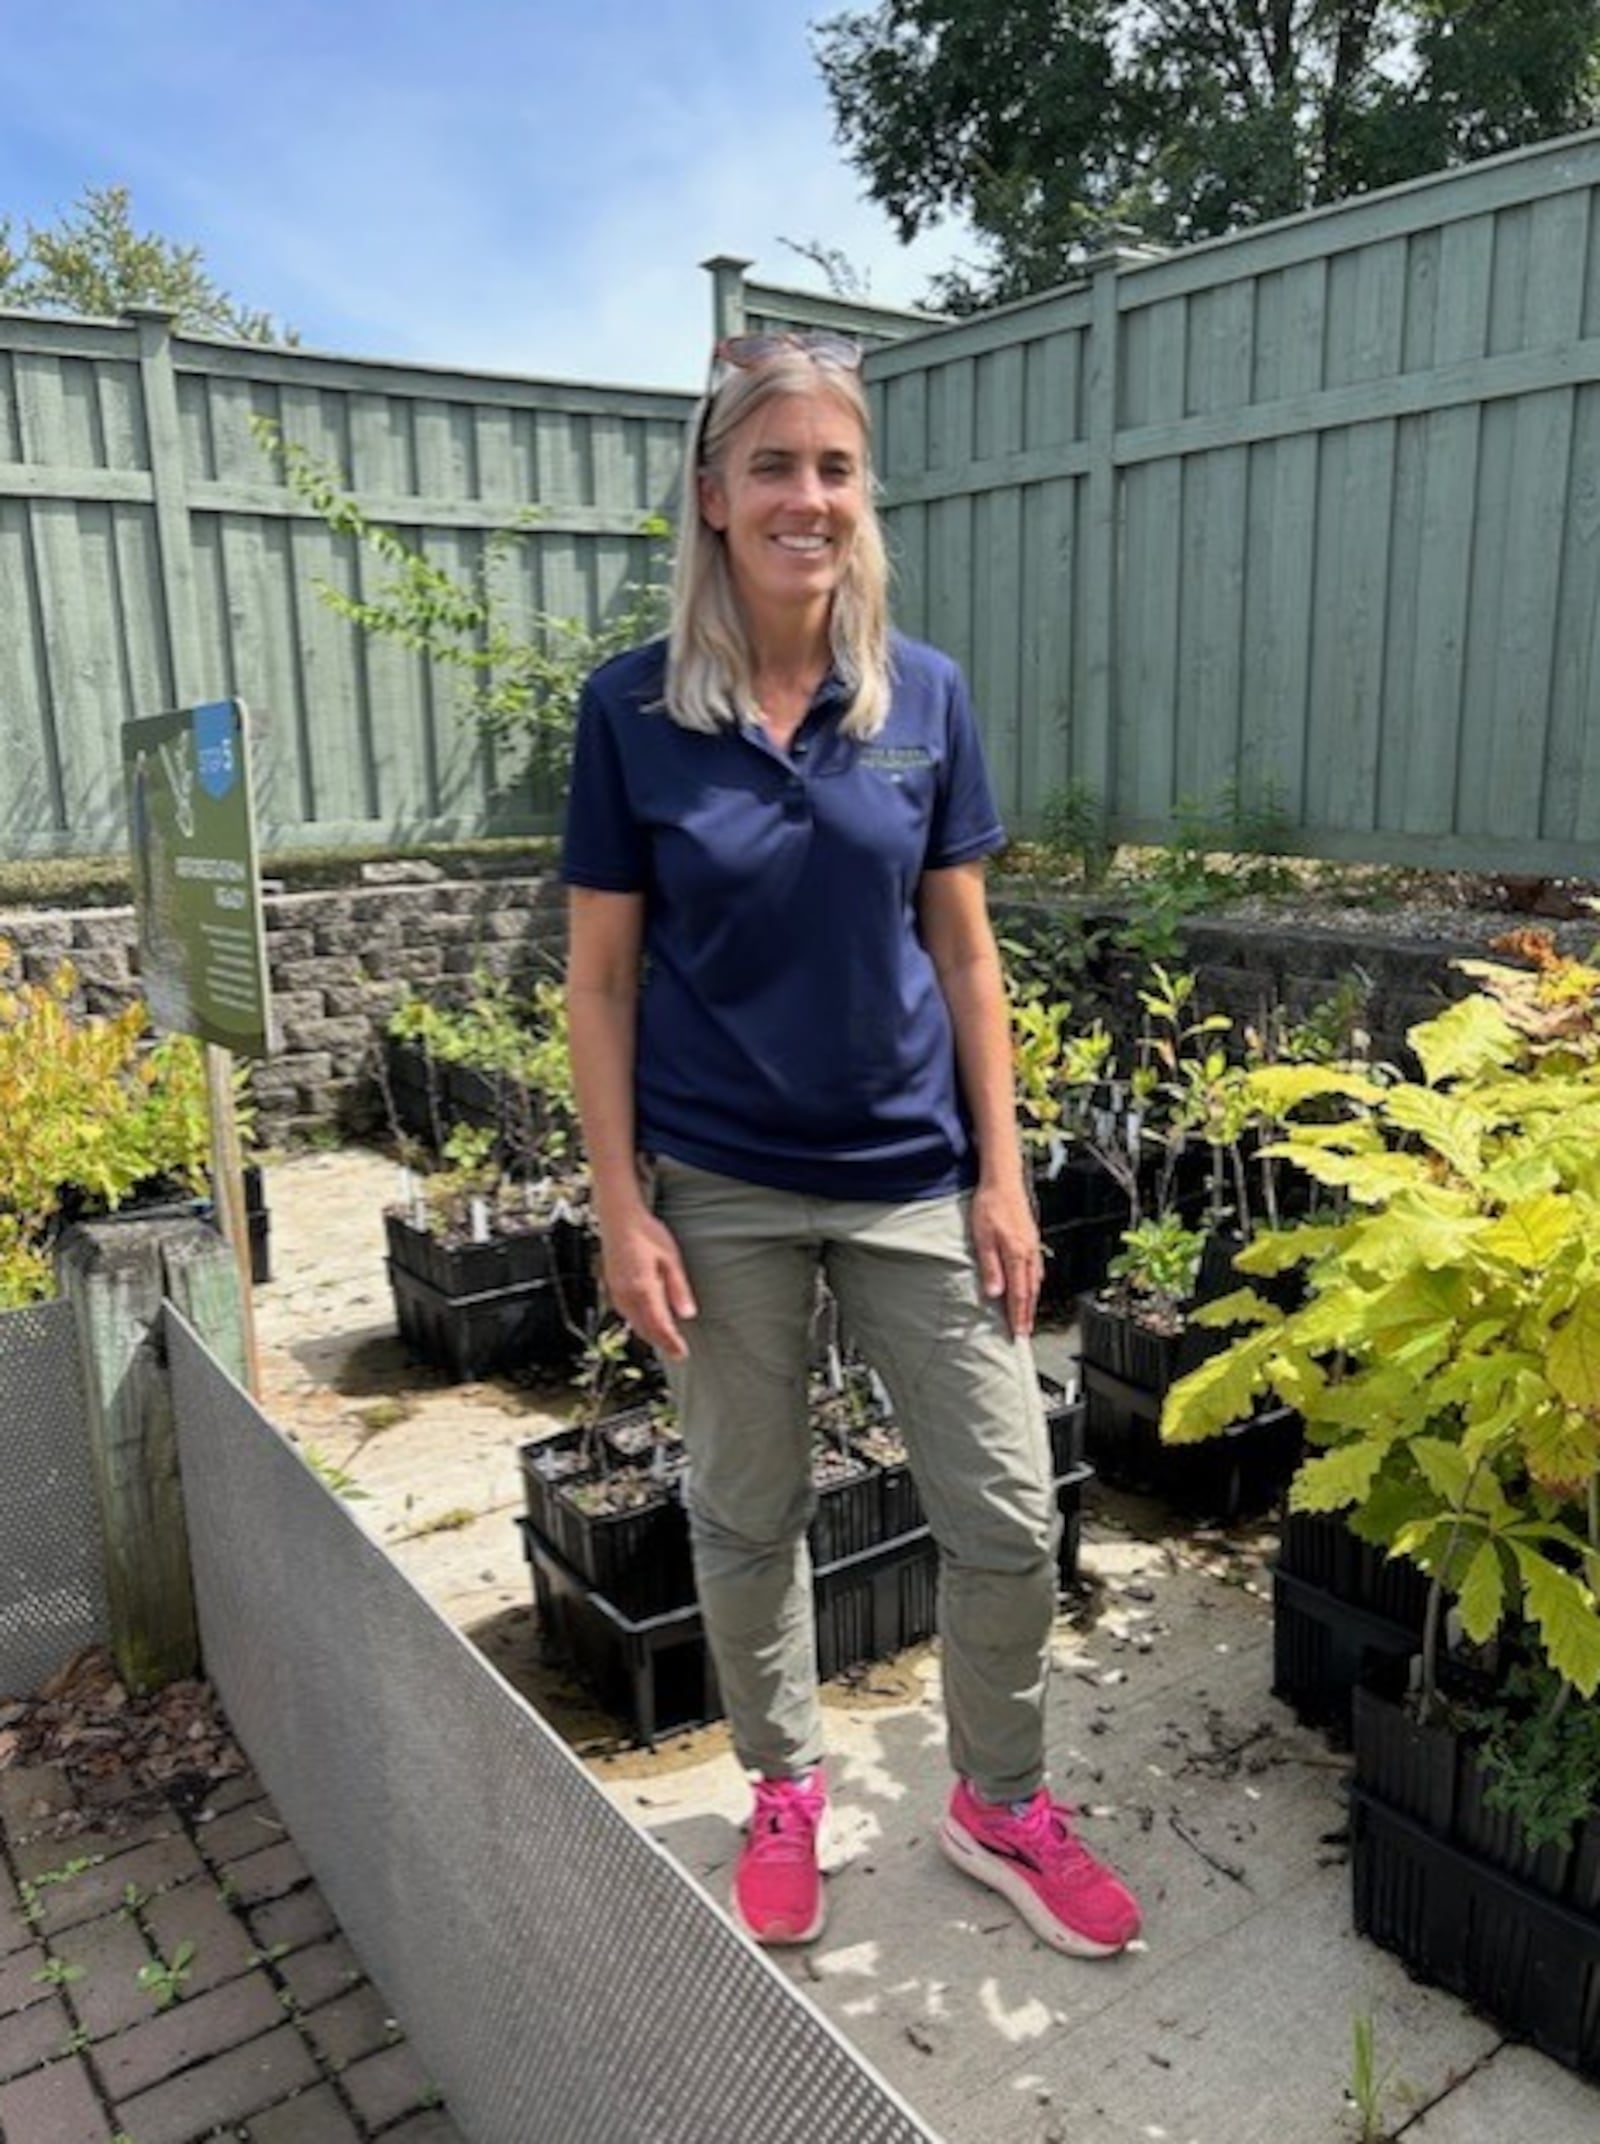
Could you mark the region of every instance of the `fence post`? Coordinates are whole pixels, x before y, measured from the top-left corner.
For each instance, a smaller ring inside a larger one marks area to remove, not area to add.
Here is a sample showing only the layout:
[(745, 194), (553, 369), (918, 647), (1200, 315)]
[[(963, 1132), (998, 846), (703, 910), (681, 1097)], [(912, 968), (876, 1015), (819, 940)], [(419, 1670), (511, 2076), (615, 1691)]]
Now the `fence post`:
[(1114, 813), (1116, 773), (1116, 675), (1115, 640), (1118, 597), (1118, 482), (1115, 452), (1118, 417), (1118, 320), (1117, 281), (1121, 268), (1149, 256), (1114, 244), (1090, 256), (1085, 264), (1091, 279), (1091, 318), (1085, 389), (1086, 434), (1089, 453), (1084, 588), (1085, 692), (1082, 721), (1071, 741), (1069, 773), (1093, 789), (1108, 816)]
[(753, 262), (740, 257), (719, 255), (708, 258), (699, 265), (712, 275), (713, 344), (726, 337), (744, 332), (747, 325), (744, 291), (746, 272)]
[(175, 1415), (162, 1328), (163, 1302), (171, 1299), (231, 1374), (242, 1376), (245, 1358), (239, 1284), (231, 1251), (211, 1227), (196, 1218), (88, 1222), (69, 1230), (57, 1254), (58, 1276), (73, 1309), (81, 1358), (93, 1472), (102, 1521), (111, 1645), (123, 1684), (135, 1694), (196, 1673), (199, 1647), (179, 1465)]

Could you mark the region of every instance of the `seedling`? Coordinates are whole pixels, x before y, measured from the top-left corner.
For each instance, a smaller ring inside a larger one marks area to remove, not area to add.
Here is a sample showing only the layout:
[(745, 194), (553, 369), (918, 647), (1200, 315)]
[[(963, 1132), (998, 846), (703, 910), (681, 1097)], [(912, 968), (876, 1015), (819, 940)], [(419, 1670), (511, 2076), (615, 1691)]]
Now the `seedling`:
[(1352, 2073), (1347, 2095), (1359, 2124), (1359, 2144), (1380, 2144), (1384, 2136), (1383, 2119), (1383, 2102), (1387, 2095), (1391, 2069), (1386, 2067), (1380, 2071), (1376, 2062), (1374, 2021), (1370, 2012), (1361, 2012), (1354, 2017), (1352, 2023)]
[(51, 1957), (45, 1966), (31, 1976), (35, 1983), (58, 1988), (70, 1985), (86, 1977), (87, 1969), (80, 1965), (70, 1963), (62, 1959)]
[(169, 1960), (154, 1959), (139, 1969), (137, 1980), (140, 1988), (154, 1995), (159, 2009), (165, 2009), (176, 2001), (190, 1976), (196, 1954), (195, 1943), (186, 1939), (178, 1944)]

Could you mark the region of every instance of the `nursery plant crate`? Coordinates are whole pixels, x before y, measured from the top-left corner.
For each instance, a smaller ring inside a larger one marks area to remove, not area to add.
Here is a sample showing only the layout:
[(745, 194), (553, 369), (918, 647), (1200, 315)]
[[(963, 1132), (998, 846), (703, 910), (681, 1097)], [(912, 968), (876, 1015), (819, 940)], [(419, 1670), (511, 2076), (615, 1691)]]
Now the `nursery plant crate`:
[(1415, 1973), (1460, 1995), (1564, 2065), (1594, 2075), (1600, 2068), (1600, 1922), (1552, 1899), (1358, 1788), (1352, 1794), (1352, 1879), (1356, 1930), (1399, 1958)]
[(550, 1654), (566, 1663), (609, 1711), (627, 1722), (637, 1742), (651, 1747), (662, 1733), (704, 1724), (723, 1716), (720, 1696), (697, 1605), (691, 1605), (645, 1618), (629, 1618), (567, 1565), (551, 1543), (523, 1518), (518, 1521), (531, 1572), (542, 1640)]
[[(631, 1620), (646, 1619), (693, 1603), (694, 1585), (687, 1520), (676, 1475), (656, 1481), (646, 1467), (620, 1465), (604, 1476), (585, 1460), (585, 1432), (573, 1430), (523, 1444), (519, 1456), (529, 1523), (575, 1573)], [(615, 1508), (595, 1508), (590, 1501), (608, 1480), (642, 1500)], [(613, 1422), (648, 1416), (648, 1408), (628, 1410)], [(595, 1434), (603, 1437), (607, 1426), (602, 1423)]]
[(412, 1352), (463, 1381), (514, 1368), (563, 1366), (572, 1359), (595, 1301), (585, 1232), (566, 1223), (511, 1232), (486, 1243), (454, 1242), (391, 1212), (384, 1217), (390, 1252), (388, 1268), (401, 1336)]
[(1568, 2067), (1600, 2074), (1600, 1823), (1591, 1817), (1568, 1842), (1531, 1847), (1514, 1816), (1486, 1806), (1486, 1770), (1471, 1743), (1448, 1727), (1418, 1724), (1399, 1701), (1405, 1675), (1391, 1665), (1362, 1681), (1353, 1700), (1355, 1783), (1352, 1792), (1352, 1895), (1356, 1927), (1416, 1972), (1464, 1997)]
[[(574, 1571), (551, 1541), (524, 1517), (519, 1518), (525, 1553), (532, 1567), (536, 1602), (545, 1636), (610, 1710), (626, 1720), (637, 1741), (651, 1745), (661, 1732), (721, 1717), (721, 1704), (698, 1607), (693, 1605), (646, 1617), (631, 1617)], [(813, 1570), (819, 1669), (825, 1678), (889, 1655), (932, 1634), (937, 1572), (936, 1550), (925, 1531)]]
[(447, 1134), (448, 1125), (443, 1102), (443, 1080), (439, 1072), (431, 1072), (427, 1053), (416, 1042), (387, 1034), (383, 1041), (384, 1077), (388, 1106), (398, 1132), (432, 1147)]
[[(536, 1514), (550, 1509), (559, 1492), (559, 1460), (575, 1432), (522, 1447), (523, 1469), (529, 1510), (518, 1519), (526, 1559), (531, 1564), (540, 1623), (550, 1645), (647, 1746), (666, 1731), (721, 1717), (720, 1699), (696, 1604), (631, 1615), (572, 1566)], [(826, 1564), (813, 1565), (819, 1673), (826, 1680), (930, 1638), (936, 1627), (939, 1557), (926, 1527)], [(1055, 1484), (1062, 1521), (1060, 1568), (1063, 1585), (1076, 1577), (1082, 1490), (1093, 1469), (1081, 1463)], [(542, 1451), (546, 1466), (530, 1463)]]
[(1274, 1693), (1291, 1706), (1300, 1721), (1323, 1728), (1342, 1747), (1350, 1741), (1353, 1692), (1364, 1674), (1383, 1661), (1410, 1657), (1421, 1645), (1428, 1582), (1419, 1569), (1355, 1538), (1341, 1513), (1291, 1513), (1286, 1516), (1274, 1575)]
[(1087, 1451), (1097, 1473), (1112, 1485), (1159, 1496), (1191, 1514), (1228, 1520), (1266, 1511), (1280, 1499), (1302, 1453), (1299, 1417), (1289, 1408), (1271, 1408), (1201, 1444), (1166, 1446), (1160, 1438), (1159, 1423), (1164, 1391), (1148, 1389), (1087, 1363), (1083, 1370), (1087, 1417)]
[(884, 1532), (879, 1469), (860, 1458), (830, 1448), (819, 1464), (827, 1470), (819, 1477), (813, 1472), (818, 1502), (807, 1533), (814, 1566), (820, 1568), (873, 1549), (881, 1544)]

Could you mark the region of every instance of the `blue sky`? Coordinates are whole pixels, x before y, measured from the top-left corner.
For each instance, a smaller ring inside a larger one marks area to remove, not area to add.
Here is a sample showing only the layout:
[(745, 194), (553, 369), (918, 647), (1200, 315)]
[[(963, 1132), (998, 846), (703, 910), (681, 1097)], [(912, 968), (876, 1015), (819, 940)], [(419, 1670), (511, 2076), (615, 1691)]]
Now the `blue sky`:
[(843, 0), (454, 0), (231, 0), (53, 0), (25, 9), (15, 0), (0, 52), (0, 208), (15, 224), (54, 222), (86, 185), (127, 184), (138, 225), (200, 246), (213, 277), (237, 299), (293, 323), (306, 347), (540, 375), (668, 386), (698, 386), (710, 336), (709, 280), (696, 264), (719, 251), (753, 258), (759, 278), (823, 288), (818, 272), (782, 247), (783, 237), (838, 246), (871, 275), (872, 296), (892, 305), (920, 302), (930, 275), (970, 248), (953, 228), (903, 249), (833, 142), (830, 110), (810, 50), (809, 26)]

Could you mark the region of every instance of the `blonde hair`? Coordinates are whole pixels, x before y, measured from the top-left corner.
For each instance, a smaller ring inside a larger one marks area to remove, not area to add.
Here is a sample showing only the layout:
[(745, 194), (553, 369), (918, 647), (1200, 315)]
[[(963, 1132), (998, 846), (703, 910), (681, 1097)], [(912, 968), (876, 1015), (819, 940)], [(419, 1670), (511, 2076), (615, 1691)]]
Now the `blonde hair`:
[(665, 698), (666, 710), (684, 727), (705, 732), (738, 722), (754, 707), (755, 652), (735, 593), (723, 536), (706, 522), (699, 503), (699, 476), (718, 469), (730, 438), (740, 425), (777, 396), (828, 392), (849, 408), (861, 425), (865, 454), (862, 513), (831, 605), (829, 631), (832, 664), (849, 697), (840, 730), (861, 740), (881, 730), (890, 704), (887, 555), (873, 499), (868, 408), (857, 371), (823, 362), (796, 346), (731, 374), (701, 402), (691, 423), (684, 470), (682, 523), (674, 571)]

